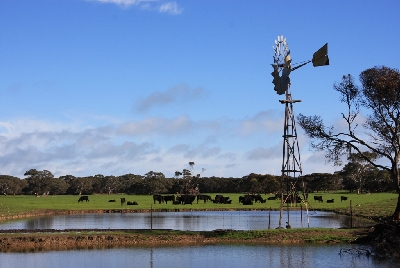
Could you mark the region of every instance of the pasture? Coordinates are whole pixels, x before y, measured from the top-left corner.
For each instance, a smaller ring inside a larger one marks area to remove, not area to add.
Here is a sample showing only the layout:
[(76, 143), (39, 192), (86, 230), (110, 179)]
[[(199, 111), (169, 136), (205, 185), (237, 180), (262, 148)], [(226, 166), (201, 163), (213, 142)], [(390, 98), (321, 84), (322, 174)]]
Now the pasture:
[[(243, 194), (232, 193), (228, 194), (224, 193), (221, 195), (229, 197), (232, 202), (231, 204), (216, 204), (210, 201), (206, 202), (199, 200), (198, 205), (196, 199), (192, 204), (176, 205), (171, 202), (159, 204), (158, 201), (154, 204), (152, 195), (129, 195), (125, 194), (103, 195), (89, 195), (89, 202), (84, 201), (78, 203), (79, 196), (73, 195), (42, 196), (38, 197), (25, 195), (13, 196), (0, 196), (0, 216), (2, 220), (13, 216), (25, 214), (30, 215), (40, 214), (45, 212), (52, 213), (57, 213), (57, 211), (78, 211), (82, 210), (86, 211), (107, 210), (158, 210), (169, 211), (192, 210), (267, 210), (271, 208), (273, 210), (278, 210), (280, 206), (280, 200), (268, 200), (264, 203), (253, 203), (253, 205), (244, 205), (238, 201)], [(308, 210), (318, 210), (333, 211), (344, 214), (349, 214), (350, 200), (352, 203), (353, 215), (373, 218), (386, 217), (392, 214), (395, 208), (398, 195), (394, 193), (382, 193), (362, 194), (358, 195), (354, 193), (336, 192), (338, 193), (315, 193), (309, 194), (308, 205)], [(132, 202), (136, 201), (139, 205), (129, 205), (125, 204), (121, 205), (120, 198), (125, 198), (126, 202)], [(290, 209), (305, 209), (305, 204), (293, 206), (289, 205)], [(314, 195), (322, 196), (323, 203), (314, 200)], [(264, 200), (274, 195), (261, 195)], [(341, 203), (341, 196), (345, 196), (349, 198)], [(209, 194), (213, 200), (218, 193)], [(333, 203), (327, 203), (326, 200), (333, 200)], [(287, 210), (287, 203), (283, 209)], [(109, 200), (115, 200), (115, 202), (109, 202)]]

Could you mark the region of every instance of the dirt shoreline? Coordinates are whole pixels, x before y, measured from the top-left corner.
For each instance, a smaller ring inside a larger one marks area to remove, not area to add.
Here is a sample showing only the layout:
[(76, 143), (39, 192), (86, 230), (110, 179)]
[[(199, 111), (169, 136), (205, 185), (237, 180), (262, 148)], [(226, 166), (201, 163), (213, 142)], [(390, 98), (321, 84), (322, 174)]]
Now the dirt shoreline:
[[(50, 229), (48, 230), (0, 230), (0, 252), (27, 252), (60, 250), (83, 249), (95, 249), (117, 247), (122, 247), (139, 246), (143, 247), (150, 246), (173, 246), (226, 243), (330, 243), (350, 243), (356, 241), (358, 237), (365, 234), (366, 230), (356, 229), (325, 229), (277, 230), (273, 229), (255, 233), (250, 231), (217, 230), (209, 232), (187, 232), (171, 230), (107, 230), (89, 229), (57, 230)], [(150, 212), (145, 210), (127, 210), (94, 210), (72, 211), (65, 210), (61, 211), (53, 210), (39, 211), (32, 213), (12, 216), (12, 219), (50, 215), (58, 215), (88, 213), (127, 213)]]
[[(329, 229), (327, 230), (305, 230), (293, 232), (288, 232), (288, 230), (283, 230), (268, 232), (269, 231), (261, 232), (259, 236), (252, 236), (249, 238), (240, 237), (235, 237), (235, 233), (242, 231), (223, 230), (219, 230), (211, 232), (196, 232), (158, 231), (141, 230), (129, 231), (115, 231), (113, 230), (105, 232), (100, 231), (76, 232), (68, 232), (54, 231), (50, 233), (37, 232), (33, 233), (4, 233), (0, 234), (0, 251), (5, 252), (27, 252), (78, 249), (90, 249), (120, 247), (139, 246), (143, 247), (150, 246), (176, 246), (206, 244), (239, 243), (277, 243), (281, 244), (290, 243), (350, 243), (355, 241), (360, 235), (360, 230), (341, 230)], [(318, 237), (316, 242), (312, 237)], [(229, 233), (233, 233), (231, 237)]]

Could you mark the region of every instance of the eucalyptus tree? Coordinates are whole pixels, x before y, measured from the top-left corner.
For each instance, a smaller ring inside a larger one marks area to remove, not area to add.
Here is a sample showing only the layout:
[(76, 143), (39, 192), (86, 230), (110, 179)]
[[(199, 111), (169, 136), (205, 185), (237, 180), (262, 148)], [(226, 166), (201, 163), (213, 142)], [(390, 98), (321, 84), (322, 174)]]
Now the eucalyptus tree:
[(68, 186), (66, 193), (69, 194), (77, 194), (79, 191), (76, 186), (80, 184), (74, 185), (78, 180), (75, 177), (67, 180), (64, 179), (63, 176), (59, 178), (63, 179), (67, 182)]
[(94, 193), (104, 193), (105, 191), (104, 184), (105, 176), (101, 174), (97, 174), (93, 176), (89, 178), (91, 178), (92, 188)]
[(110, 175), (112, 176), (105, 176), (102, 181), (104, 192), (108, 194), (109, 196), (111, 193), (115, 193), (119, 192), (120, 188), (120, 184), (119, 177), (114, 176)]
[[(349, 161), (344, 167), (340, 173), (342, 176), (353, 181), (357, 188), (357, 193), (359, 194), (363, 191), (366, 184), (371, 174), (378, 170), (374, 165), (370, 164), (370, 161), (366, 161), (364, 157), (361, 157), (361, 155), (352, 153), (349, 157)], [(364, 155), (370, 158), (371, 161), (374, 161), (377, 157), (376, 153), (363, 152)]]
[(193, 176), (193, 168), (195, 164), (195, 162), (189, 162), (189, 169), (183, 169), (182, 172), (178, 171), (175, 171), (175, 179), (179, 179), (178, 183), (175, 182), (173, 185), (173, 189), (178, 193), (183, 194), (196, 195), (200, 193), (199, 184), (201, 174), (205, 169), (203, 168), (201, 173), (200, 173), (195, 176)]
[(141, 175), (130, 174), (127, 174), (119, 176), (120, 186), (120, 192), (125, 193), (131, 193), (140, 194), (145, 193), (144, 189), (143, 188), (143, 176)]
[(22, 189), (26, 186), (23, 181), (16, 177), (8, 175), (0, 175), (0, 194), (7, 195), (11, 194), (12, 195), (20, 194), (22, 193)]
[(53, 180), (51, 180), (51, 182), (49, 186), (49, 193), (53, 195), (55, 195), (66, 194), (69, 187), (69, 186), (66, 181), (60, 178), (53, 178)]
[(280, 187), (280, 183), (278, 177), (273, 175), (268, 174), (264, 174), (266, 175), (263, 175), (258, 178), (259, 188), (260, 192), (265, 194), (269, 193), (273, 193), (279, 191)]
[(389, 172), (386, 170), (378, 170), (371, 176), (369, 176), (369, 178), (366, 183), (366, 188), (370, 190), (372, 192), (381, 192), (394, 191), (394, 188), (392, 183), (391, 180)]
[[(361, 87), (355, 84), (353, 76), (349, 75), (343, 76), (342, 81), (334, 84), (334, 88), (340, 95), (340, 101), (346, 105), (346, 111), (341, 114), (346, 128), (337, 130), (332, 126), (326, 127), (321, 116), (305, 116), (301, 114), (296, 118), (310, 140), (310, 144), (313, 149), (326, 152), (327, 161), (331, 161), (336, 165), (341, 165), (343, 156), (352, 153), (357, 153), (365, 161), (379, 169), (388, 171), (394, 186), (398, 194), (397, 204), (393, 216), (393, 220), (400, 221), (400, 171), (399, 167), (400, 155), (400, 72), (396, 69), (383, 66), (371, 68), (361, 72), (360, 77)], [(375, 153), (380, 161), (374, 161), (364, 152)], [(360, 115), (361, 107), (366, 114), (365, 120), (360, 124)]]
[(148, 171), (150, 172), (146, 173), (143, 179), (144, 186), (146, 193), (152, 194), (157, 193), (165, 193), (169, 191), (166, 187), (165, 175), (161, 172)]
[(49, 171), (48, 170), (38, 171), (35, 169), (29, 169), (31, 170), (25, 172), (24, 176), (26, 176), (27, 188), (26, 190), (30, 193), (33, 194), (39, 195), (46, 194), (50, 193), (52, 183), (53, 183), (54, 178), (53, 174)]
[(93, 193), (93, 188), (92, 183), (93, 185), (92, 177), (76, 177), (72, 175), (64, 175), (66, 176), (61, 176), (60, 179), (63, 179), (68, 185), (67, 194), (79, 194), (77, 195), (85, 194), (89, 194)]

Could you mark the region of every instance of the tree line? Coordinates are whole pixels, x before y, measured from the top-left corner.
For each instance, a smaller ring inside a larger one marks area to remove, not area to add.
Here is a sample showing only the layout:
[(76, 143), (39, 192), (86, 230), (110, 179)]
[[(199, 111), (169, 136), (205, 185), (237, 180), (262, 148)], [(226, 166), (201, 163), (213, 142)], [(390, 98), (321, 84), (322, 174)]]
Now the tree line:
[(100, 174), (84, 177), (77, 177), (70, 175), (61, 176), (57, 178), (49, 171), (32, 169), (26, 172), (23, 179), (8, 175), (0, 175), (0, 190), (3, 195), (58, 195), (69, 194), (73, 195), (90, 194), (114, 194), (118, 193), (133, 194), (177, 194), (222, 193), (259, 193), (263, 194), (276, 193), (291, 183), (296, 183), (296, 190), (307, 192), (330, 192), (344, 190), (351, 192), (382, 192), (395, 190), (388, 171), (368, 168), (354, 162), (350, 162), (339, 172), (331, 173), (315, 173), (293, 178), (283, 178), (275, 175), (254, 173), (238, 178), (205, 177), (193, 176), (186, 171), (186, 175), (181, 177), (166, 178), (162, 172), (155, 172), (151, 171), (143, 175), (127, 174), (119, 176), (105, 176)]

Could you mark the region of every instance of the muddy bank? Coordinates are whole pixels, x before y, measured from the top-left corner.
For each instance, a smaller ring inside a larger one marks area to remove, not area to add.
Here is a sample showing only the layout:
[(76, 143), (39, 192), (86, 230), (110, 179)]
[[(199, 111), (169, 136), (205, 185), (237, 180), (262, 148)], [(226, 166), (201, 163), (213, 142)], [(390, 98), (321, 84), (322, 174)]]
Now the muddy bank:
[(63, 234), (59, 233), (45, 234), (41, 233), (39, 234), (27, 234), (5, 235), (0, 235), (0, 250), (3, 252), (27, 252), (42, 251), (59, 250), (82, 249), (86, 248), (90, 249), (135, 246), (167, 245), (204, 243), (211, 242), (201, 236), (169, 235), (154, 235), (154, 236), (135, 234), (114, 234), (110, 233), (104, 234), (100, 233), (86, 234)]
[(205, 244), (230, 243), (336, 243), (349, 243), (357, 238), (360, 234), (359, 230), (332, 230), (303, 230), (299, 231), (279, 230), (274, 230), (258, 232), (246, 231), (220, 230), (209, 232), (188, 232), (157, 230), (135, 230), (129, 231), (125, 230), (101, 231), (79, 230), (83, 232), (67, 232), (53, 230), (53, 232), (47, 233), (43, 232), (27, 233), (4, 233), (0, 234), (0, 250), (3, 252), (27, 252), (57, 250), (82, 249), (90, 249), (133, 246), (175, 246)]

